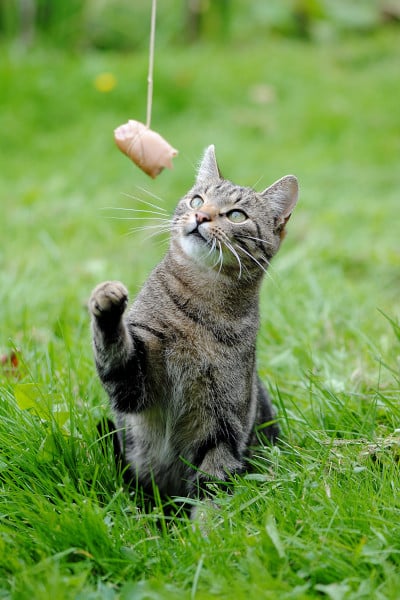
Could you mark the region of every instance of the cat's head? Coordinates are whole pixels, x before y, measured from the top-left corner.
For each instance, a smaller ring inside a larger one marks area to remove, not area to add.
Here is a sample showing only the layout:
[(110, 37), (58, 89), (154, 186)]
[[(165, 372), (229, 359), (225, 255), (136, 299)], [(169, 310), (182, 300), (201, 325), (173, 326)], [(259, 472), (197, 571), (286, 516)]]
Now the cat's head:
[(271, 259), (277, 251), (285, 233), (285, 226), (298, 199), (298, 183), (295, 176), (288, 175), (277, 181), (260, 193), (250, 188), (236, 185), (222, 177), (216, 161), (214, 146), (208, 146), (200, 165), (194, 186), (179, 202), (175, 212), (172, 229), (172, 239), (178, 246), (181, 253), (204, 268), (229, 275), (247, 279), (256, 277), (266, 270)]

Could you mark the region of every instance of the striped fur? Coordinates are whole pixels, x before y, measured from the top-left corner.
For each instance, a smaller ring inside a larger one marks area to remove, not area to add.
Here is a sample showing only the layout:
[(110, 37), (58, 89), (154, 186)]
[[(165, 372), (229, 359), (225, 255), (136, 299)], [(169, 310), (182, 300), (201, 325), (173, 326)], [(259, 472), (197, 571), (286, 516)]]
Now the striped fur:
[(264, 434), (272, 443), (278, 434), (269, 398), (257, 374), (255, 350), (259, 319), (258, 299), (261, 281), (269, 262), (278, 250), (286, 223), (297, 200), (297, 180), (293, 175), (283, 178), (261, 193), (235, 185), (221, 176), (215, 158), (214, 147), (210, 146), (204, 155), (194, 187), (178, 203), (172, 223), (170, 247), (165, 257), (153, 271), (131, 307), (127, 309), (128, 293), (122, 283), (110, 281), (101, 284), (93, 291), (89, 304), (92, 317), (93, 345), (98, 374), (110, 398), (123, 455), (132, 478), (148, 490), (154, 481), (163, 496), (193, 496), (201, 493), (207, 481), (223, 480), (243, 470), (250, 446), (255, 443), (255, 427), (265, 423)]

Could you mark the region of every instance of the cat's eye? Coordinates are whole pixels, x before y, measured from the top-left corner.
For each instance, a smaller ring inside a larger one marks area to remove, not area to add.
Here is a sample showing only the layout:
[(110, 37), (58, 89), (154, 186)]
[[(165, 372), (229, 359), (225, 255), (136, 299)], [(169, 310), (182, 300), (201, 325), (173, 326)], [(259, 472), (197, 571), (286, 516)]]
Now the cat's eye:
[(204, 203), (204, 201), (199, 195), (195, 195), (190, 201), (189, 203), (191, 208), (195, 209), (199, 209)]
[(232, 210), (225, 214), (229, 220), (234, 223), (240, 223), (244, 222), (247, 218), (247, 216), (243, 211), (237, 210)]

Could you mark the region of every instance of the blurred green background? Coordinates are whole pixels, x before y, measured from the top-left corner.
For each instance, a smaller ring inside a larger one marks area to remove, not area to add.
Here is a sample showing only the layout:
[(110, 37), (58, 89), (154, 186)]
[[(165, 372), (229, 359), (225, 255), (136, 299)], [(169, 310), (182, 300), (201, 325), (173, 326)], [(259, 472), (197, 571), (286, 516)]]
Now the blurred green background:
[[(3, 0), (0, 6), (0, 135), (1, 155), (0, 190), (2, 207), (1, 232), (1, 273), (2, 347), (35, 329), (51, 332), (60, 319), (72, 324), (83, 317), (76, 308), (83, 306), (92, 286), (103, 278), (121, 278), (135, 292), (164, 249), (144, 235), (126, 236), (130, 223), (109, 220), (120, 214), (103, 208), (133, 206), (136, 202), (123, 194), (155, 194), (169, 211), (193, 181), (195, 166), (205, 146), (215, 143), (223, 174), (237, 182), (262, 188), (290, 171), (300, 179), (301, 196), (286, 242), (274, 265), (280, 284), (298, 288), (298, 299), (313, 305), (309, 293), (315, 294), (319, 310), (309, 309), (310, 318), (320, 326), (318, 314), (335, 298), (329, 311), (341, 307), (344, 319), (362, 315), (371, 329), (379, 318), (376, 307), (393, 314), (397, 307), (399, 254), (396, 217), (399, 182), (399, 7), (397, 2), (283, 1), (163, 1), (158, 8), (153, 115), (152, 126), (181, 151), (172, 172), (163, 172), (155, 182), (149, 179), (116, 150), (112, 137), (113, 129), (130, 118), (145, 120), (146, 107), (150, 1), (106, 1)], [(284, 299), (276, 296), (277, 320), (284, 309)]]
[[(152, 181), (116, 149), (112, 131), (130, 118), (145, 120), (151, 0), (0, 0), (0, 596), (22, 599), (65, 598), (278, 598), (295, 600), (325, 596), (333, 599), (398, 598), (400, 545), (398, 523), (400, 255), (399, 231), (400, 149), (400, 8), (398, 0), (158, 0), (152, 127), (180, 151), (173, 168)], [(262, 457), (255, 478), (240, 478), (231, 497), (223, 496), (208, 539), (177, 518), (168, 529), (158, 516), (137, 513), (96, 441), (96, 420), (108, 413), (108, 402), (96, 376), (92, 356), (86, 303), (92, 288), (103, 279), (122, 279), (133, 296), (165, 250), (168, 238), (131, 228), (156, 225), (153, 214), (140, 221), (119, 220), (122, 208), (142, 208), (149, 200), (170, 212), (192, 184), (200, 155), (213, 142), (223, 175), (235, 182), (261, 190), (288, 172), (298, 175), (301, 197), (288, 226), (288, 234), (269, 271), (261, 296), (261, 324), (258, 353), (260, 372), (276, 403), (284, 440), (282, 448)], [(39, 418), (28, 402), (41, 402)]]
[[(319, 39), (345, 32), (369, 32), (385, 24), (398, 21), (400, 10), (398, 0), (306, 0), (272, 0), (268, 2), (240, 0), (166, 0), (158, 2), (159, 21), (158, 36), (159, 41), (179, 44), (207, 39), (217, 41), (245, 40), (249, 36), (264, 35), (271, 33), (308, 39)], [(26, 46), (42, 40), (63, 48), (79, 50), (93, 48), (104, 50), (139, 50), (148, 44), (148, 33), (145, 25), (149, 15), (151, 0), (68, 0), (2, 0), (0, 7), (0, 32), (7, 39), (17, 39)]]

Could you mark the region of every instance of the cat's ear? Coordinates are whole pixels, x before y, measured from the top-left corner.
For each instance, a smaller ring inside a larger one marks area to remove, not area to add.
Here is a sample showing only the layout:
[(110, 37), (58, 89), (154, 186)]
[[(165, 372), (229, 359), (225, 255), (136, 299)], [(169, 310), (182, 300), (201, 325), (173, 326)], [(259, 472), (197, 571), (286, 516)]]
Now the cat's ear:
[(215, 154), (215, 149), (214, 145), (210, 145), (205, 151), (198, 170), (196, 181), (197, 184), (206, 184), (215, 183), (219, 181), (222, 177), (220, 172), (218, 166)]
[(298, 199), (298, 179), (293, 175), (287, 175), (277, 181), (261, 193), (261, 196), (268, 201), (274, 210), (276, 228), (283, 228), (289, 219)]

